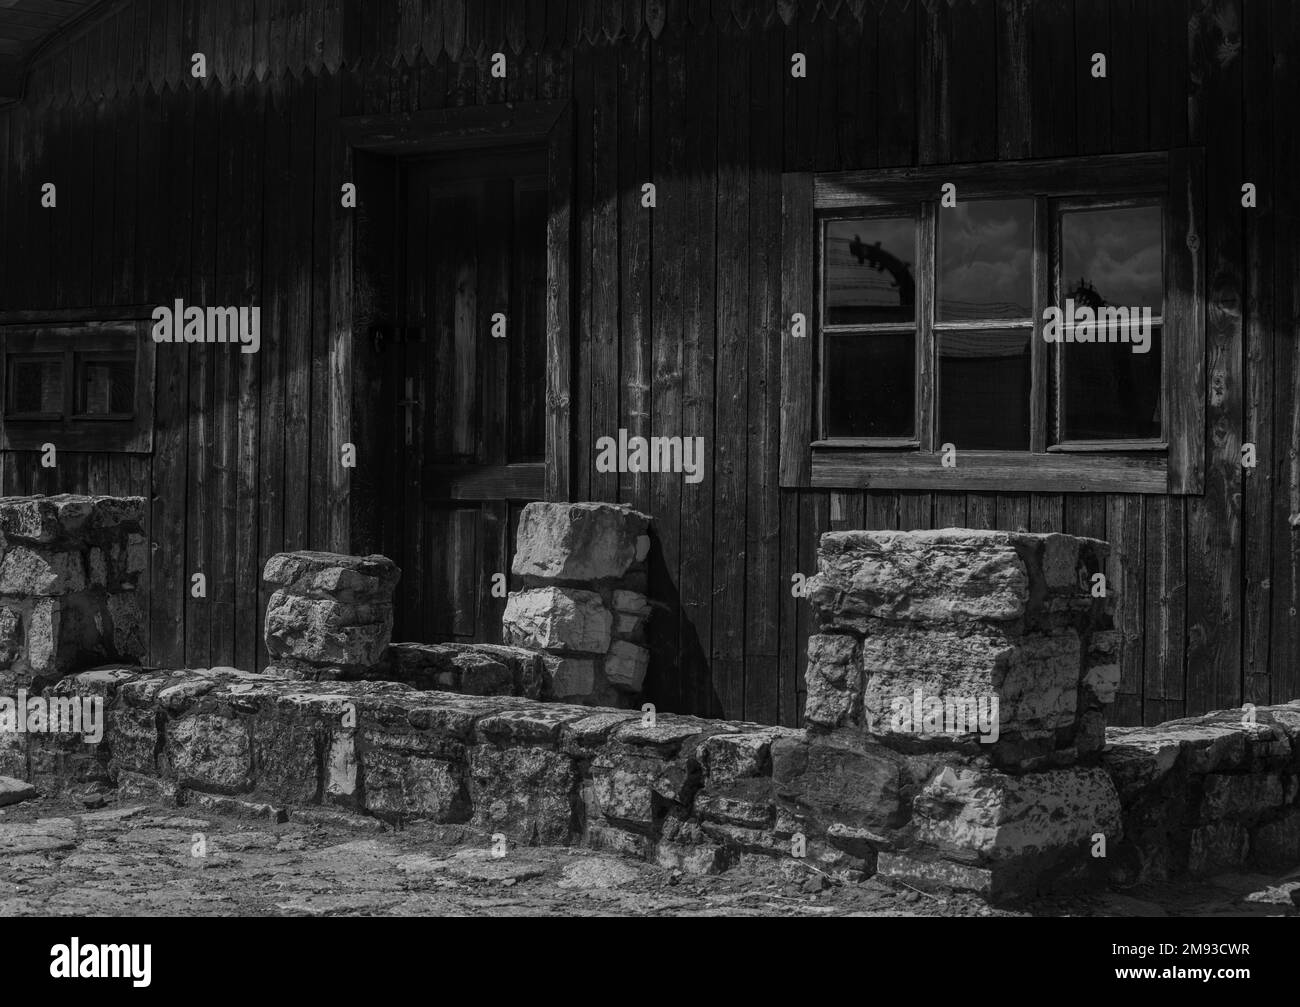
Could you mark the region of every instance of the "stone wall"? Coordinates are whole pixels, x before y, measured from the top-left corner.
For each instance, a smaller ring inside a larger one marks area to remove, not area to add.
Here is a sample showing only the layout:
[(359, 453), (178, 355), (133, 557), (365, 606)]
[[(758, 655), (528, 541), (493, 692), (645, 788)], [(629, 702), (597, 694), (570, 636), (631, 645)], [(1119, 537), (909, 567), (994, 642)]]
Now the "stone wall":
[[(108, 709), (102, 742), (41, 731), (0, 735), (0, 775), (23, 777), (45, 789), (116, 786), (128, 794), (222, 801), (252, 808), (328, 807), (390, 821), (469, 822), (528, 843), (585, 843), (629, 852), (689, 871), (717, 871), (740, 856), (803, 856), (824, 870), (975, 889), (997, 899), (1072, 880), (1121, 882), (1300, 864), (1300, 702), (1176, 721), (1153, 728), (1104, 729), (1104, 714), (1118, 679), (1118, 647), (1107, 599), (1092, 595), (1106, 546), (1088, 539), (997, 532), (835, 533), (825, 536), (809, 597), (818, 631), (809, 642), (807, 731), (591, 707), (602, 694), (630, 701), (632, 680), (620, 679), (617, 641), (639, 647), (644, 620), (644, 517), (610, 505), (534, 505), (521, 532), (511, 634), (534, 646), (388, 643), (395, 568), (387, 559), (298, 552), (272, 558), (266, 631), (276, 675), (227, 670), (144, 672), (131, 664), (86, 665), (138, 658), (144, 617), (134, 599), (145, 559), (141, 499), (55, 497), (0, 501), (0, 621), (13, 624), (0, 699), (22, 689), (56, 698), (100, 696)], [(591, 661), (592, 689), (564, 694), (567, 662)], [(975, 726), (944, 723), (953, 698), (975, 700)], [(581, 702), (534, 702), (568, 694)]]
[(37, 691), (71, 672), (111, 661), (137, 661), (145, 652), (144, 617), (138, 594), (148, 558), (144, 529), (145, 501), (140, 497), (57, 496), (0, 499), (0, 691), (11, 693), (18, 688)]
[(651, 608), (647, 595), (646, 557), (649, 550), (649, 517), (624, 506), (603, 503), (529, 503), (521, 513), (512, 570), (519, 587), (509, 595), (502, 623), (506, 642), (542, 652), (545, 671), (542, 696), (549, 699), (593, 705), (626, 706), (641, 692), (650, 656), (645, 644), (645, 629)]
[(1197, 876), (1252, 867), (1268, 871), (1300, 865), (1300, 700), (1283, 705), (1223, 711), (1148, 727), (1110, 728), (1102, 762), (1118, 786), (1123, 806), (1124, 841), (1117, 851), (1115, 881), (1162, 880), (1186, 873)]
[(862, 780), (853, 822), (863, 849), (877, 853), (880, 872), (923, 881), (938, 881), (999, 893), (1038, 885), (1055, 874), (1084, 874), (1097, 870), (1088, 853), (1098, 833), (1118, 839), (1120, 809), (1115, 787), (1096, 763), (1105, 739), (1104, 707), (1113, 699), (1119, 671), (1107, 597), (1092, 585), (1105, 560), (1105, 543), (1068, 536), (946, 529), (933, 532), (828, 532), (820, 541), (818, 573), (806, 585), (817, 633), (810, 637), (805, 718), (810, 731), (801, 758), (828, 768), (810, 777), (813, 786), (844, 772)]

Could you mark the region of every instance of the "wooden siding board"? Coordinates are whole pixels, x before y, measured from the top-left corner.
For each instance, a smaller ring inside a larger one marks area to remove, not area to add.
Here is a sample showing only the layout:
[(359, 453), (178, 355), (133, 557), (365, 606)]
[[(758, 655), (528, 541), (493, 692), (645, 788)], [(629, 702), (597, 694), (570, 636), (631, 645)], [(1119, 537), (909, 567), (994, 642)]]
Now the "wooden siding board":
[(748, 355), (746, 534), (745, 716), (765, 723), (779, 723), (780, 646), (779, 635), (783, 586), (780, 557), (779, 426), (779, 350), (782, 333), (780, 276), (781, 162), (781, 81), (768, 71), (768, 63), (779, 61), (780, 51), (775, 37), (755, 30), (749, 37), (750, 106), (752, 113), (749, 151), (750, 333)]
[[(1220, 20), (1202, 19), (1194, 42), (1199, 63), (1194, 70), (1208, 133), (1215, 141), (1207, 150), (1206, 178), (1208, 247), (1206, 257), (1207, 443), (1208, 457), (1204, 495), (1188, 498), (1189, 581), (1188, 612), (1187, 699), (1194, 709), (1210, 709), (1239, 704), (1242, 617), (1241, 495), (1242, 485), (1241, 448), (1243, 412), (1242, 272), (1240, 259), (1243, 238), (1240, 187), (1242, 173), (1241, 58), (1224, 44)], [(1225, 0), (1221, 10), (1235, 10), (1236, 4)]]
[[(718, 715), (740, 716), (743, 705), (744, 671), (743, 526), (716, 521), (717, 513), (743, 513), (745, 462), (743, 389), (745, 369), (742, 359), (745, 331), (733, 310), (743, 304), (746, 275), (743, 260), (745, 184), (735, 173), (744, 170), (745, 127), (735, 122), (748, 94), (747, 53), (742, 57), (734, 43), (709, 30), (693, 31), (685, 41), (685, 130), (684, 245), (680, 253), (683, 269), (680, 436), (703, 438), (712, 471), (698, 482), (660, 474), (680, 485), (680, 541), (702, 546), (680, 550), (679, 672), (683, 706)], [(727, 391), (714, 385), (719, 372), (730, 374)], [(728, 302), (726, 286), (737, 284), (736, 302)], [(736, 671), (722, 680), (724, 666)]]
[[(1296, 394), (1300, 379), (1300, 281), (1296, 280), (1300, 264), (1295, 245), (1295, 234), (1300, 225), (1300, 202), (1290, 181), (1300, 157), (1294, 130), (1284, 129), (1274, 134), (1274, 172), (1276, 211), (1272, 256), (1273, 314), (1273, 401), (1272, 458), (1275, 474), (1272, 502), (1274, 537), (1271, 576), (1272, 604), (1270, 663), (1273, 697), (1277, 702), (1300, 697), (1300, 394)], [(1275, 60), (1272, 69), (1272, 107), (1275, 123), (1300, 101), (1300, 68), (1294, 58)], [(1277, 51), (1295, 53), (1300, 42), (1300, 20), (1292, 4), (1274, 3), (1271, 10), (1270, 33)]]
[[(653, 122), (652, 164), (657, 191), (657, 205), (652, 217), (652, 286), (656, 293), (653, 318), (652, 435), (681, 436), (685, 275), (679, 252), (688, 242), (685, 177), (685, 39), (673, 28), (666, 30), (652, 48), (652, 90), (656, 97)], [(679, 653), (680, 617), (675, 603), (679, 600), (681, 547), (679, 480), (661, 477), (651, 481), (651, 512), (655, 520), (659, 549), (657, 558), (653, 552), (650, 573), (651, 595), (674, 605), (652, 616), (648, 633), (652, 658), (646, 686), (651, 698), (666, 709), (681, 708), (681, 682), (674, 669)]]

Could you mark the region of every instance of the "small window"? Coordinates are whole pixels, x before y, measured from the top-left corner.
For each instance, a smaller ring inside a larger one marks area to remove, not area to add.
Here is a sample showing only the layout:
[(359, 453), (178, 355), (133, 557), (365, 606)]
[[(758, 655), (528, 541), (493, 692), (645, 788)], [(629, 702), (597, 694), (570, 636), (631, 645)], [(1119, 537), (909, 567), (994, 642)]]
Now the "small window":
[(48, 442), (72, 451), (150, 451), (152, 436), (152, 398), (154, 349), (145, 321), (99, 322), (67, 322), (54, 315), (48, 322), (10, 321), (8, 316), (0, 316), (0, 365), (3, 369), (3, 424), (0, 428), (0, 449), (33, 451)]

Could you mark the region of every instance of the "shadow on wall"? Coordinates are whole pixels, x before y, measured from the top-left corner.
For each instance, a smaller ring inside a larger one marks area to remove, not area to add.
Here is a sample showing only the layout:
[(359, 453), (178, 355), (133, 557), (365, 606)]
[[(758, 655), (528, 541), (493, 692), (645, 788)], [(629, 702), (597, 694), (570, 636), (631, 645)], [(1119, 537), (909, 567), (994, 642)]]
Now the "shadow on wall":
[(647, 558), (649, 593), (653, 607), (647, 631), (647, 643), (650, 653), (649, 668), (644, 688), (643, 701), (653, 703), (659, 712), (694, 714), (715, 717), (722, 716), (722, 700), (715, 688), (708, 655), (704, 650), (695, 626), (682, 609), (680, 590), (665, 562), (661, 543), (652, 522), (650, 526), (650, 550)]

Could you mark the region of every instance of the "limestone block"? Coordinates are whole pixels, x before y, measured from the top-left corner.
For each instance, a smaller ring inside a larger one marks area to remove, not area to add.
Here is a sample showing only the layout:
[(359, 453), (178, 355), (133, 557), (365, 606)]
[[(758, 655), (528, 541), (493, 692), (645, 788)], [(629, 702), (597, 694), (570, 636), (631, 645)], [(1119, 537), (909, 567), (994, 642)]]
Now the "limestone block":
[(502, 832), (520, 843), (567, 843), (576, 832), (575, 809), (577, 778), (572, 760), (564, 754), (540, 748), (514, 748), (500, 749), (490, 746), (479, 746), (470, 750), (470, 793), (474, 810), (472, 822), (485, 829)]
[(362, 774), (364, 782), (365, 808), (376, 815), (392, 820), (399, 818), (425, 820), (441, 823), (462, 822), (469, 820), (470, 809), (462, 767), (442, 760), (383, 750), (367, 750), (362, 757)]
[(856, 636), (832, 633), (810, 635), (808, 643), (808, 662), (806, 674), (807, 695), (804, 718), (810, 724), (829, 729), (861, 723), (862, 711), (863, 669), (861, 646)]
[(265, 639), (268, 651), (274, 657), (291, 657), (312, 663), (367, 667), (378, 663), (390, 641), (392, 624), (392, 606), (386, 603), (348, 603), (287, 593), (284, 588), (274, 593), (268, 603), (264, 626)]
[[(1079, 637), (1072, 630), (1052, 636), (1010, 636), (991, 626), (964, 633), (942, 628), (919, 629), (905, 624), (878, 623), (874, 634), (862, 642), (862, 663), (866, 671), (862, 713), (872, 732), (882, 735), (905, 734), (921, 737), (931, 735), (932, 722), (915, 723), (915, 699), (918, 689), (924, 703), (935, 699), (944, 703), (943, 737), (974, 742), (980, 738), (979, 724), (969, 717), (970, 712), (993, 711), (993, 700), (997, 699), (996, 736), (1046, 737), (1075, 723), (1081, 664)], [(966, 717), (949, 722), (948, 708)]]
[(503, 619), (503, 628), (507, 642), (520, 646), (596, 654), (604, 654), (610, 647), (612, 617), (599, 595), (591, 591), (552, 587), (544, 587), (509, 594)]
[(517, 534), (517, 546), (511, 570), (517, 575), (548, 580), (590, 582), (623, 576), (634, 563), (645, 558), (649, 540), (643, 541), (649, 522), (648, 516), (623, 506), (604, 503), (559, 503), (535, 502), (527, 505), (521, 513)]
[(545, 694), (548, 698), (568, 702), (579, 701), (591, 695), (596, 687), (597, 663), (593, 658), (546, 654), (542, 656), (546, 680)]
[(211, 714), (196, 714), (167, 723), (164, 751), (180, 783), (187, 786), (227, 793), (246, 791), (251, 786), (251, 740), (247, 723), (242, 720)]
[(40, 597), (57, 596), (84, 590), (87, 585), (85, 567), (81, 553), (40, 549), (15, 544), (6, 550), (0, 562), (0, 594), (27, 597)]
[(619, 639), (611, 645), (603, 667), (605, 677), (610, 684), (621, 690), (631, 693), (635, 693), (641, 690), (648, 669), (649, 659), (649, 651), (644, 647)]
[(1106, 543), (1067, 536), (956, 529), (917, 531), (843, 531), (823, 534), (819, 547), (818, 572), (808, 583), (810, 603), (821, 626), (865, 634), (869, 620), (878, 619), (936, 625), (970, 622), (1023, 623), (1027, 616), (1048, 613), (1077, 603), (1086, 609), (1090, 604), (1089, 585), (1083, 575), (1105, 559)]
[(1222, 819), (1230, 819), (1246, 825), (1284, 804), (1285, 796), (1282, 778), (1276, 773), (1258, 774), (1210, 774), (1204, 777), (1202, 800), (1200, 808), (1200, 822), (1207, 823)]
[(380, 555), (356, 556), (316, 551), (297, 551), (277, 554), (269, 559), (263, 573), (263, 581), (294, 593), (308, 597), (353, 602), (391, 602), (391, 594), (401, 574), (392, 560)]
[(1046, 870), (1052, 863), (1083, 857), (1094, 833), (1104, 833), (1113, 841), (1122, 834), (1120, 800), (1110, 777), (1101, 769), (1074, 767), (1014, 776), (984, 768), (944, 765), (913, 799), (911, 830), (915, 840), (958, 862), (986, 864), (1016, 860), (1034, 864), (1034, 873)]

